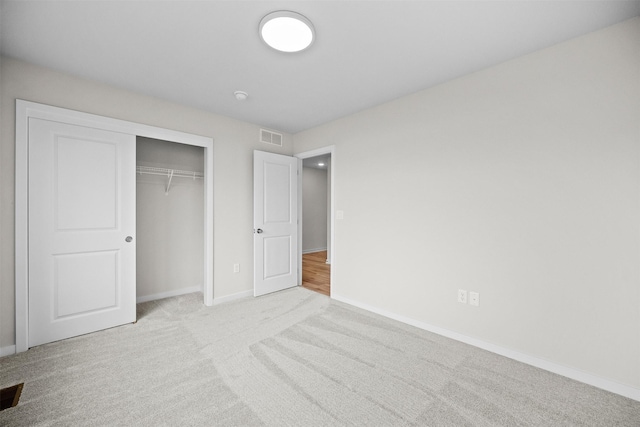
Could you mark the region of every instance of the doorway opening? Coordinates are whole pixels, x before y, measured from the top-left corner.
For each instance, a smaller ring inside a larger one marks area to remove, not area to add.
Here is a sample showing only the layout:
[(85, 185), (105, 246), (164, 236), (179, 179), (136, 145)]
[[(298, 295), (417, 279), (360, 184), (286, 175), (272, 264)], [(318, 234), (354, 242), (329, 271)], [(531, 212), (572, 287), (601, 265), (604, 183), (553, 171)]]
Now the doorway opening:
[(301, 201), (300, 206), (300, 256), (301, 286), (316, 292), (329, 296), (331, 295), (331, 268), (334, 256), (333, 251), (333, 190), (332, 179), (334, 167), (333, 146), (295, 155), (301, 159), (300, 166), (301, 170), (299, 184)]
[(204, 147), (138, 136), (136, 140), (136, 185), (137, 189), (136, 208), (137, 225), (136, 270), (136, 299), (138, 303), (194, 292), (202, 292), (204, 280), (204, 247), (201, 242), (204, 230)]

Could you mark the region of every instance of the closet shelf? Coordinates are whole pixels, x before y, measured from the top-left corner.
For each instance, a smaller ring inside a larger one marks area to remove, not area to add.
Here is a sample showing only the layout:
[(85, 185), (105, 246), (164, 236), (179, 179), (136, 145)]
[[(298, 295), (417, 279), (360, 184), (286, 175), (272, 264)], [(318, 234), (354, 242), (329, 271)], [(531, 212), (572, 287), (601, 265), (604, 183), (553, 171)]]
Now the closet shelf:
[(141, 166), (137, 166), (136, 171), (140, 174), (147, 174), (167, 176), (173, 175), (174, 177), (197, 178), (203, 178), (204, 174), (201, 172), (189, 171), (174, 169), (163, 168), (155, 167)]
[(204, 173), (200, 172), (165, 168), (155, 167), (141, 166), (137, 166), (135, 171), (139, 174), (145, 174), (165, 176), (169, 179), (165, 190), (165, 195), (168, 195), (172, 179), (175, 177), (181, 178), (185, 178), (200, 179), (204, 178)]

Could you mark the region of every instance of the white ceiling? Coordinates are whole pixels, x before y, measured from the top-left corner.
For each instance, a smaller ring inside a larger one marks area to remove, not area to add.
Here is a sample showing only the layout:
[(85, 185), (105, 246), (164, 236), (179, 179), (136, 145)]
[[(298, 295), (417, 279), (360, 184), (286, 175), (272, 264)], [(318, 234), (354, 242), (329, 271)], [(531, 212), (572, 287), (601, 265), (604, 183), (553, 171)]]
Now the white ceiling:
[[(519, 1), (281, 1), (24, 1), (8, 0), (1, 3), (1, 46), (2, 54), (115, 86), (258, 124), (272, 129), (294, 133), (601, 28), (640, 15), (640, 1), (593, 0)], [(315, 26), (317, 39), (312, 47), (298, 54), (279, 53), (267, 47), (258, 37), (258, 24), (263, 16), (275, 10), (293, 10), (307, 16)], [(249, 92), (249, 99), (239, 103), (232, 94), (237, 90)]]

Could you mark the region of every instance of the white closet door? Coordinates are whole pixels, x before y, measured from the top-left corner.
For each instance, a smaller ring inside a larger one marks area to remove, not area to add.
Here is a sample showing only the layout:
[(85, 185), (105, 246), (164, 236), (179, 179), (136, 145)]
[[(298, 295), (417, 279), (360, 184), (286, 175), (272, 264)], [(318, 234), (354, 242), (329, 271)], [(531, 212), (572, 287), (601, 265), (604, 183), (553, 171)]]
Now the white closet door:
[(135, 239), (135, 136), (81, 126), (30, 118), (29, 123), (29, 315), (29, 347), (133, 322), (136, 318), (135, 263), (136, 246)]
[(297, 196), (297, 176), (298, 158), (258, 151), (254, 151), (254, 296), (258, 296), (292, 287), (298, 285), (297, 280), (298, 227), (297, 222), (298, 205)]

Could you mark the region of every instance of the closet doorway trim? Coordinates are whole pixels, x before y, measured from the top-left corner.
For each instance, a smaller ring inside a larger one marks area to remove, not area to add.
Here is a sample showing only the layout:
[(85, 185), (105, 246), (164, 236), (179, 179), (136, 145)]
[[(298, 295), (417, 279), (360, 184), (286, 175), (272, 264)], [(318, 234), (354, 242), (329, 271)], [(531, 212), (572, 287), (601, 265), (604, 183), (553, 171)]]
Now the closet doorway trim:
[(15, 191), (15, 324), (16, 353), (28, 350), (28, 291), (29, 287), (28, 264), (28, 130), (29, 117), (103, 129), (133, 135), (185, 144), (204, 148), (204, 204), (205, 208), (204, 223), (204, 305), (213, 306), (213, 142), (212, 138), (91, 114), (17, 99), (16, 104), (16, 150)]

